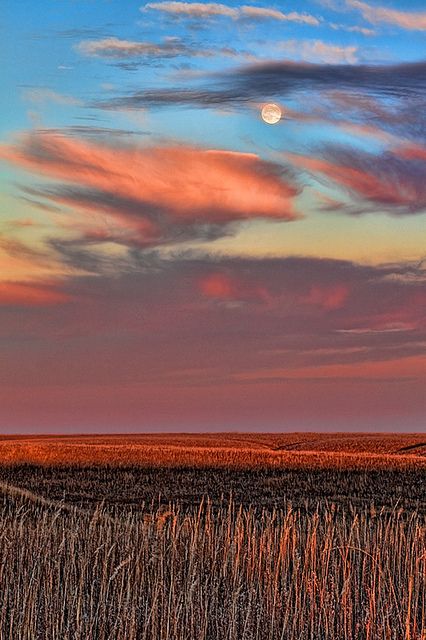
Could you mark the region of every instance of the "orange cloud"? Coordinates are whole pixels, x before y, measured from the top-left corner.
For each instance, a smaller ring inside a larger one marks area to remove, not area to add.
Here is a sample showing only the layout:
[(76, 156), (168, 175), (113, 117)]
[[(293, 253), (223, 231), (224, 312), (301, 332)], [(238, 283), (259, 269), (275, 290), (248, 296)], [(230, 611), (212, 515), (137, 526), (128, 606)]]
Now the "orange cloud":
[(30, 171), (95, 191), (103, 196), (99, 198), (104, 204), (106, 196), (124, 199), (132, 199), (133, 207), (138, 204), (142, 215), (160, 211), (176, 221), (188, 223), (199, 222), (224, 224), (233, 221), (259, 217), (283, 220), (292, 220), (298, 217), (294, 209), (294, 199), (300, 190), (291, 180), (285, 178), (283, 168), (278, 165), (261, 160), (257, 155), (217, 150), (204, 150), (188, 146), (164, 147), (117, 147), (69, 138), (53, 133), (24, 135), (18, 145), (0, 147), (0, 156)]
[(61, 303), (70, 300), (69, 296), (52, 288), (46, 283), (40, 285), (18, 282), (0, 282), (0, 306), (42, 306)]

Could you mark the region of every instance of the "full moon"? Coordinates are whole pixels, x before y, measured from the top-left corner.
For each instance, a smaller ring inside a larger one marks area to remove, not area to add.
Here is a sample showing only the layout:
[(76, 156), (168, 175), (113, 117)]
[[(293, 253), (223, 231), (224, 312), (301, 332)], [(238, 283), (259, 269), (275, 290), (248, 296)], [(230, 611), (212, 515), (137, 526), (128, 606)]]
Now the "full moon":
[(264, 122), (268, 124), (275, 124), (279, 122), (283, 113), (280, 108), (277, 104), (269, 103), (264, 105), (261, 111), (261, 116)]

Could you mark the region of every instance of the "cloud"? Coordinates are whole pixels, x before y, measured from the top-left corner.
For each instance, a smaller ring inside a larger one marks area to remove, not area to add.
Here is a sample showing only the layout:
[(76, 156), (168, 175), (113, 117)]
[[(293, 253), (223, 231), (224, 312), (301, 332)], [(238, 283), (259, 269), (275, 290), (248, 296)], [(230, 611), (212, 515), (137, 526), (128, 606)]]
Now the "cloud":
[(67, 106), (65, 105), (81, 105), (81, 101), (71, 96), (61, 94), (46, 88), (31, 88), (29, 89), (25, 89), (23, 93), (24, 99), (35, 104), (42, 105), (42, 104), (51, 103)]
[(113, 60), (117, 60), (116, 65), (124, 69), (133, 70), (139, 68), (140, 60), (149, 59), (153, 60), (183, 56), (207, 58), (221, 56), (235, 58), (248, 54), (241, 53), (231, 47), (218, 47), (214, 49), (185, 43), (178, 37), (166, 37), (163, 42), (159, 43), (132, 41), (119, 39), (114, 37), (95, 40), (86, 40), (81, 42), (74, 48), (85, 56)]
[(410, 12), (395, 10), (390, 8), (378, 7), (372, 6), (360, 0), (346, 0), (346, 4), (350, 7), (359, 10), (364, 18), (371, 23), (376, 24), (385, 23), (395, 25), (408, 30), (418, 30), (422, 31), (426, 30), (426, 11), (418, 12)]
[(290, 171), (281, 165), (262, 160), (257, 155), (219, 150), (209, 150), (188, 146), (164, 147), (160, 146), (114, 145), (50, 133), (31, 133), (23, 136), (17, 144), (1, 147), (0, 154), (3, 158), (37, 175), (50, 177), (63, 184), (26, 189), (26, 194), (85, 211), (99, 212), (119, 223), (123, 243), (130, 234), (142, 244), (160, 244), (171, 237), (178, 242), (180, 234), (186, 239), (192, 234), (211, 237), (211, 231), (227, 233), (227, 225), (243, 220), (263, 218), (290, 222), (298, 217), (293, 201), (300, 191)]
[[(417, 265), (363, 265), (346, 261), (304, 258), (259, 259), (216, 257), (184, 254), (163, 259), (155, 252), (133, 252), (125, 269), (117, 258), (110, 272), (69, 277), (54, 289), (69, 299), (54, 303), (23, 288), (3, 300), (0, 337), (7, 345), (7, 357), (0, 368), (1, 412), (19, 422), (17, 411), (26, 402), (21, 424), (37, 405), (39, 419), (57, 429), (65, 424), (72, 409), (72, 419), (90, 420), (101, 428), (114, 424), (142, 426), (173, 424), (182, 430), (184, 423), (169, 422), (181, 409), (189, 412), (183, 417), (206, 425), (209, 415), (232, 428), (234, 414), (246, 424), (240, 408), (247, 409), (247, 420), (255, 410), (258, 427), (272, 424), (275, 415), (277, 426), (294, 425), (294, 420), (317, 420), (318, 408), (338, 429), (339, 419), (365, 420), (378, 413), (383, 419), (401, 409), (406, 426), (407, 406), (423, 417), (426, 370), (426, 326), (424, 288), (425, 272)], [(374, 391), (371, 382), (380, 380)], [(103, 413), (108, 398), (108, 411)], [(46, 287), (40, 282), (32, 286)]]
[(263, 95), (282, 94), (290, 95), (302, 90), (328, 90), (332, 89), (364, 91), (373, 96), (406, 97), (424, 96), (426, 85), (425, 73), (426, 69), (426, 62), (408, 63), (385, 65), (310, 64), (298, 62), (267, 61), (236, 69), (233, 75), (233, 80), (241, 90), (242, 95)]
[(305, 13), (291, 12), (286, 14), (279, 10), (273, 8), (250, 6), (246, 5), (238, 7), (232, 7), (219, 3), (177, 2), (171, 2), (165, 1), (159, 2), (147, 3), (145, 6), (141, 7), (141, 11), (150, 10), (155, 10), (174, 15), (203, 19), (220, 16), (225, 16), (234, 19), (249, 19), (256, 20), (271, 19), (281, 21), (288, 21), (318, 26), (320, 21), (313, 16)]
[(329, 44), (320, 40), (303, 40), (289, 39), (276, 44), (277, 50), (288, 56), (298, 60), (309, 61), (332, 64), (338, 64), (342, 63), (349, 64), (355, 64), (358, 60), (358, 46), (341, 46)]
[(158, 2), (148, 3), (141, 8), (141, 12), (147, 9), (155, 10), (176, 15), (198, 18), (207, 18), (217, 16), (226, 16), (234, 18), (238, 17), (238, 10), (223, 4), (217, 3), (179, 2)]
[(166, 40), (162, 43), (158, 44), (147, 42), (139, 42), (119, 39), (115, 37), (110, 37), (98, 40), (88, 40), (80, 42), (76, 47), (79, 52), (87, 56), (113, 59), (117, 59), (137, 57), (157, 57), (165, 58), (191, 54), (201, 56), (212, 55), (201, 50), (197, 51), (188, 47), (177, 38)]
[(82, 125), (71, 125), (66, 127), (56, 128), (42, 128), (40, 127), (35, 130), (35, 133), (40, 134), (49, 134), (54, 135), (87, 138), (93, 137), (106, 140), (117, 137), (128, 137), (149, 135), (150, 131), (143, 131), (135, 129), (125, 129), (105, 127)]
[[(156, 251), (128, 254), (128, 267), (106, 274), (101, 272), (88, 276), (70, 276), (55, 288), (68, 300), (66, 310), (56, 317), (35, 319), (34, 330), (46, 336), (60, 328), (87, 336), (117, 333), (117, 317), (122, 331), (129, 331), (143, 340), (156, 328), (151, 340), (169, 343), (189, 349), (187, 359), (196, 362), (198, 345), (202, 344), (219, 363), (229, 348), (226, 366), (232, 363), (233, 358), (270, 363), (284, 359), (291, 366), (316, 361), (368, 360), (373, 352), (375, 358), (410, 354), (423, 343), (426, 352), (425, 273), (423, 266), (407, 263), (371, 266), (348, 261), (299, 257), (258, 259), (184, 254), (162, 258)], [(33, 286), (47, 290), (49, 285), (38, 282)], [(29, 283), (21, 283), (26, 291)], [(57, 325), (45, 325), (53, 320)]]
[(328, 64), (316, 64), (304, 62), (278, 61), (268, 61), (242, 66), (222, 74), (216, 74), (203, 83), (193, 87), (148, 89), (130, 95), (97, 102), (93, 106), (106, 109), (138, 109), (147, 107), (180, 105), (202, 107), (216, 107), (220, 105), (238, 105), (275, 98), (281, 98), (297, 96), (306, 91), (324, 92), (337, 90), (342, 92), (361, 93), (375, 99), (408, 101), (416, 107), (411, 116), (416, 121), (423, 119), (418, 103), (423, 102), (426, 91), (426, 62), (408, 63), (392, 65)]
[(349, 32), (361, 33), (363, 35), (368, 36), (372, 36), (376, 35), (376, 31), (372, 29), (366, 27), (362, 27), (354, 25), (347, 25), (339, 23), (329, 23), (329, 26), (334, 30), (343, 30)]
[(246, 18), (250, 18), (255, 20), (264, 19), (272, 19), (285, 22), (287, 21), (294, 22), (316, 26), (320, 24), (319, 20), (313, 16), (305, 13), (301, 14), (297, 12), (291, 12), (286, 14), (278, 10), (265, 7), (246, 6), (239, 7), (240, 15)]
[(304, 168), (316, 175), (320, 174), (337, 183), (350, 194), (363, 201), (369, 202), (375, 205), (381, 205), (381, 209), (395, 215), (422, 213), (426, 208), (426, 166), (422, 157), (420, 160), (405, 151), (386, 152), (380, 155), (368, 153), (355, 149), (328, 145), (322, 151), (322, 158), (293, 154), (285, 154), (285, 158), (293, 162), (296, 166)]
[(390, 100), (383, 96), (378, 95), (374, 96), (368, 93), (357, 92), (353, 90), (348, 91), (336, 89), (325, 92), (322, 97), (325, 102), (322, 108), (326, 113), (337, 115), (345, 114), (345, 118), (352, 120), (353, 126), (371, 126), (376, 128), (376, 137), (381, 135), (384, 142), (397, 144), (410, 139), (417, 142), (424, 140), (426, 143), (425, 125), (426, 101), (425, 90), (420, 83), (418, 93), (402, 95)]

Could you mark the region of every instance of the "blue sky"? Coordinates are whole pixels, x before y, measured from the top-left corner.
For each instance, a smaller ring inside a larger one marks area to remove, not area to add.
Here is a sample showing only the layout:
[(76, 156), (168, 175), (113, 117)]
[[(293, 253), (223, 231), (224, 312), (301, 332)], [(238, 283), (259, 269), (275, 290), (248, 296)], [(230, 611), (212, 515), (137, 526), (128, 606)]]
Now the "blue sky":
[[(161, 85), (177, 76), (180, 68), (203, 72), (231, 67), (250, 59), (308, 59), (313, 62), (343, 61), (347, 60), (368, 63), (411, 61), (421, 59), (425, 46), (424, 31), (400, 28), (398, 24), (379, 21), (375, 23), (365, 19), (361, 11), (346, 6), (344, 2), (325, 2), (281, 3), (249, 2), (247, 6), (275, 9), (288, 15), (295, 12), (308, 15), (319, 22), (315, 25), (269, 18), (255, 20), (248, 17), (234, 18), (225, 15), (201, 19), (154, 9), (130, 0), (119, 2), (105, 0), (39, 1), (4, 2), (6, 16), (2, 43), (7, 61), (3, 66), (3, 93), (6, 99), (1, 102), (1, 119), (3, 134), (28, 126), (29, 111), (41, 111), (48, 124), (58, 126), (90, 116), (90, 109), (75, 105), (41, 104), (35, 98), (32, 105), (26, 91), (32, 88), (50, 90), (81, 101), (84, 105), (109, 91), (105, 86), (113, 85), (109, 92), (138, 90), (142, 86)], [(135, 68), (127, 71), (115, 65), (125, 61), (125, 57), (116, 60), (82, 55), (78, 48), (82, 42), (102, 40), (107, 37), (136, 42), (162, 43), (167, 38), (178, 38), (192, 47), (194, 54), (212, 49), (212, 56), (205, 58), (186, 54), (154, 62), (151, 56), (132, 57), (128, 62), (135, 63)], [(399, 2), (386, 2), (386, 7), (404, 12), (407, 4)], [(409, 12), (421, 11), (424, 5), (420, 0), (412, 0)], [(241, 57), (220, 54), (220, 48), (229, 48), (241, 53)], [(95, 114), (105, 122), (113, 121), (110, 114)], [(324, 46), (323, 52), (311, 50), (320, 41)], [(245, 5), (228, 1), (227, 6), (237, 8)], [(347, 29), (369, 29), (370, 35)]]

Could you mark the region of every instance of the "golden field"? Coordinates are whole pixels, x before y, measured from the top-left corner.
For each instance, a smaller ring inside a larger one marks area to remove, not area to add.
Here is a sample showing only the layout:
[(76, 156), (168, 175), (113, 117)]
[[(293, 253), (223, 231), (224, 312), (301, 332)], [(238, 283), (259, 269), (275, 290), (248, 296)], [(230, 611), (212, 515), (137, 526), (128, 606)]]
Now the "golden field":
[(426, 467), (426, 434), (385, 434), (309, 433), (267, 434), (217, 433), (211, 434), (77, 435), (67, 436), (0, 436), (0, 461), (5, 464), (89, 464), (164, 466), (219, 466), (241, 468), (264, 467), (285, 467), (300, 468), (309, 467), (385, 468)]

